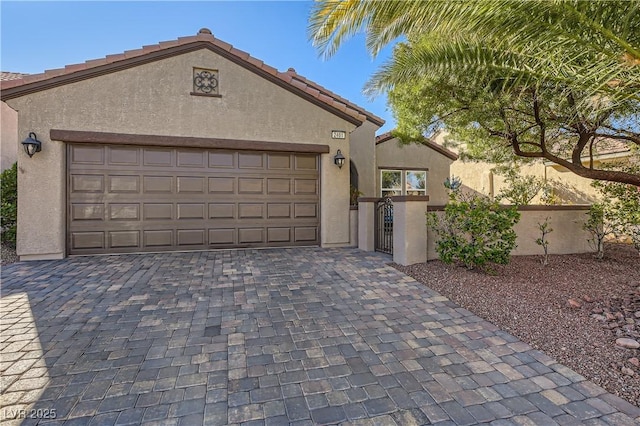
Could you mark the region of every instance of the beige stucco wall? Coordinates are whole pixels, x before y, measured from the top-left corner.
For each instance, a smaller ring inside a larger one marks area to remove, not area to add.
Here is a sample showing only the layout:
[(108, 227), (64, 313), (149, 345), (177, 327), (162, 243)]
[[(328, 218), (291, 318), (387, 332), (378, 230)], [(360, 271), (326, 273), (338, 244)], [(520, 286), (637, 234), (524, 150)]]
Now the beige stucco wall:
[[(553, 231), (547, 235), (549, 254), (585, 253), (594, 252), (587, 241), (590, 237), (587, 231), (583, 230), (582, 226), (586, 219), (587, 210), (580, 208), (568, 209), (564, 208), (558, 210), (542, 209), (520, 210), (521, 217), (519, 221), (514, 227), (517, 237), (516, 242), (517, 246), (511, 255), (543, 255), (543, 248), (534, 242), (541, 236), (538, 224), (544, 223), (545, 219), (549, 218), (548, 222)], [(437, 236), (433, 230), (429, 228), (427, 245), (428, 259), (432, 260), (438, 258), (435, 248)], [(443, 212), (435, 212), (440, 216)]]
[[(9, 100), (8, 105), (19, 112), (18, 134), (37, 133), (43, 144), (42, 152), (30, 159), (22, 151), (17, 155), (20, 168), (18, 179), (19, 192), (18, 253), (23, 259), (56, 258), (65, 256), (65, 180), (65, 143), (49, 140), (49, 129), (205, 137), (329, 145), (330, 153), (321, 155), (321, 245), (326, 246), (349, 246), (349, 167), (338, 169), (333, 163), (333, 157), (339, 148), (348, 159), (350, 155), (349, 138), (342, 140), (331, 139), (331, 130), (344, 130), (349, 134), (355, 126), (288, 91), (206, 49), (197, 51)], [(219, 69), (220, 98), (192, 96), (192, 67)]]
[(378, 195), (376, 192), (376, 170), (374, 166), (376, 163), (375, 132), (380, 127), (366, 120), (365, 123), (354, 130), (350, 136), (350, 150), (351, 154), (350, 158), (356, 166), (358, 173), (358, 188), (363, 197), (374, 197)]
[[(601, 197), (591, 185), (592, 180), (581, 177), (559, 166), (545, 165), (541, 160), (530, 164), (524, 165), (520, 168), (523, 175), (532, 175), (544, 180), (552, 186), (554, 195), (559, 204), (576, 205), (594, 202)], [(507, 187), (503, 177), (490, 171), (497, 165), (491, 163), (456, 160), (451, 166), (451, 174), (461, 178), (464, 187), (468, 190), (479, 192), (486, 195), (493, 196), (498, 195), (502, 189)], [(532, 200), (531, 204), (540, 203), (540, 194)]]
[(406, 145), (401, 145), (396, 138), (384, 142), (376, 145), (376, 172), (375, 178), (376, 186), (376, 196), (380, 196), (380, 175), (377, 170), (381, 168), (405, 168), (428, 169), (426, 186), (430, 204), (443, 204), (447, 202), (448, 196), (443, 184), (444, 180), (450, 175), (450, 166), (453, 161), (449, 158), (426, 146), (413, 143)]
[(4, 170), (12, 166), (17, 161), (18, 139), (18, 120), (17, 113), (5, 103), (1, 101), (0, 118), (0, 170)]

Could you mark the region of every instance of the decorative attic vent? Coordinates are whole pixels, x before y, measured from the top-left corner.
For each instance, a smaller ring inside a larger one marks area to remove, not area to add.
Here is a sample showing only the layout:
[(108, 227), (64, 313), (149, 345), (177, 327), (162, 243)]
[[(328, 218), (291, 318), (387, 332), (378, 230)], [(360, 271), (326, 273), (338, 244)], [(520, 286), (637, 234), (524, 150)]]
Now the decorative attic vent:
[(219, 97), (219, 91), (218, 70), (198, 68), (193, 68), (193, 90), (192, 95), (198, 95)]

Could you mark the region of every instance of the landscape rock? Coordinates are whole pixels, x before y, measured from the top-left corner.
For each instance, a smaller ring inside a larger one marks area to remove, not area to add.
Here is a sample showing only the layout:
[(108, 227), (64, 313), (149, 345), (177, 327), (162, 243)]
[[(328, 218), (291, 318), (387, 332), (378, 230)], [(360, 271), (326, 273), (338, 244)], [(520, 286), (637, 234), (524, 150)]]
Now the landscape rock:
[(577, 300), (572, 298), (570, 299), (568, 299), (567, 304), (570, 308), (572, 308), (576, 309), (581, 308), (582, 304)]
[(627, 375), (630, 376), (634, 376), (635, 374), (635, 372), (631, 369), (626, 367), (622, 367), (621, 370), (622, 373)]
[(589, 303), (593, 303), (595, 301), (592, 297), (588, 295), (584, 295), (582, 299), (586, 302)]
[(628, 362), (636, 367), (640, 368), (640, 359), (639, 359), (636, 357), (631, 357), (633, 358), (629, 358)]
[(637, 341), (633, 339), (625, 338), (618, 338), (616, 341), (616, 345), (620, 346), (620, 347), (632, 349), (636, 349), (640, 348), (640, 343)]

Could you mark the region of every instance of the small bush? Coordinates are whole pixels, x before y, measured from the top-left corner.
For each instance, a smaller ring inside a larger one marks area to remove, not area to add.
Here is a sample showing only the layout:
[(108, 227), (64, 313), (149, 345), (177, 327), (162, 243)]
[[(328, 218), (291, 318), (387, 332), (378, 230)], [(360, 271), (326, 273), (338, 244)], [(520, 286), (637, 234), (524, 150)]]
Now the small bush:
[(604, 256), (604, 241), (606, 236), (613, 233), (614, 230), (611, 226), (605, 219), (605, 210), (606, 212), (605, 204), (601, 203), (595, 203), (591, 205), (587, 214), (588, 217), (586, 221), (583, 225), (583, 229), (590, 233), (591, 237), (588, 241), (592, 249), (596, 251), (596, 258), (601, 260)]
[(544, 222), (538, 223), (538, 227), (541, 236), (535, 240), (536, 244), (543, 248), (543, 255), (542, 262), (543, 266), (548, 265), (548, 259), (549, 255), (548, 250), (549, 242), (546, 236), (554, 230), (550, 226), (549, 219), (551, 218), (547, 217)]
[(17, 163), (14, 163), (12, 167), (7, 169), (1, 173), (0, 177), (1, 193), (0, 220), (0, 229), (2, 242), (15, 248), (16, 240), (17, 216)]
[(450, 264), (456, 262), (464, 264), (468, 269), (483, 268), (492, 263), (497, 264), (507, 264), (510, 259), (510, 254), (516, 245), (516, 234), (513, 228), (521, 216), (515, 206), (508, 207), (500, 206), (496, 201), (492, 201), (486, 197), (475, 195), (466, 197), (456, 192), (452, 192), (449, 203), (445, 206), (444, 214), (440, 219), (435, 213), (427, 214), (427, 223), (437, 234), (436, 250), (443, 262)]

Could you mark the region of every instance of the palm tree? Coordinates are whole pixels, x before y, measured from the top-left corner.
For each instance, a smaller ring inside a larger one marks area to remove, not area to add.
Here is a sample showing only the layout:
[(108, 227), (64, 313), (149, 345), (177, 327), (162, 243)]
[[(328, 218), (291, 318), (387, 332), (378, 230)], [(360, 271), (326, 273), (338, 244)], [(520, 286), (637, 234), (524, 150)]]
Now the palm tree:
[(327, 57), (332, 56), (347, 38), (362, 30), (366, 32), (366, 45), (373, 56), (386, 45), (404, 35), (411, 43), (411, 48), (403, 50), (373, 78), (369, 86), (373, 90), (383, 90), (411, 78), (437, 76), (449, 71), (474, 73), (479, 76), (497, 72), (502, 75), (505, 88), (544, 82), (579, 87), (593, 94), (605, 93), (607, 97), (640, 99), (640, 4), (639, 0), (603, 1), (584, 0), (580, 1), (554, 0), (532, 1), (497, 0), (475, 0), (459, 1), (437, 0), (414, 1), (319, 0), (311, 13), (309, 29), (314, 45)]
[[(414, 125), (421, 121), (423, 131), (431, 120), (462, 126), (470, 125), (453, 119), (461, 110), (475, 126), (508, 143), (519, 156), (546, 159), (562, 165), (581, 176), (630, 183), (640, 186), (640, 176), (617, 171), (594, 170), (593, 165), (583, 166), (583, 157), (601, 137), (611, 137), (636, 148), (640, 146), (640, 0), (544, 0), (540, 1), (488, 0), (450, 1), (446, 0), (405, 1), (319, 0), (310, 15), (309, 31), (313, 42), (326, 57), (331, 56), (346, 39), (360, 31), (365, 31), (367, 48), (374, 56), (386, 45), (397, 40), (393, 56), (370, 80), (365, 89), (372, 94), (389, 91), (392, 107), (401, 127), (405, 116), (411, 116)], [(564, 153), (552, 152), (558, 139), (576, 136)], [(436, 98), (416, 105), (416, 95)], [(463, 92), (474, 94), (456, 102), (446, 97), (465, 97)], [(482, 110), (484, 103), (494, 107), (492, 114)], [(552, 127), (557, 138), (547, 143)]]

